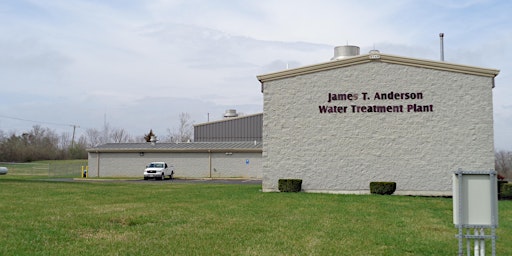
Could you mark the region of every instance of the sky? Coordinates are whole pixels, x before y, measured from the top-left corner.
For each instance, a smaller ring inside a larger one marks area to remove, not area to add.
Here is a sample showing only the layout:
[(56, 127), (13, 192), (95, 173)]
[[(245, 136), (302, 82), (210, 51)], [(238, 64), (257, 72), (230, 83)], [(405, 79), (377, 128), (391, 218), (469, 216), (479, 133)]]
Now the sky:
[(242, 114), (262, 113), (263, 99), (257, 75), (330, 61), (335, 46), (348, 44), (360, 46), (362, 55), (374, 49), (386, 54), (433, 60), (440, 60), (439, 33), (444, 33), (444, 57), (446, 62), (500, 70), (493, 93), (495, 147), (499, 150), (512, 150), (512, 52), (510, 48), (512, 44), (512, 1), (478, 0), (394, 0), (390, 1), (370, 0), (234, 0), (230, 1), (178, 0), (4, 0), (0, 2), (0, 117), (0, 131), (17, 134), (31, 130), (34, 125), (50, 128), (57, 133), (72, 133), (75, 125), (76, 138), (90, 129), (102, 130), (105, 124), (112, 128), (121, 128), (133, 136), (144, 136), (151, 128), (158, 137), (164, 137), (179, 126), (179, 114), (187, 113), (194, 124), (221, 119), (226, 109), (235, 109)]

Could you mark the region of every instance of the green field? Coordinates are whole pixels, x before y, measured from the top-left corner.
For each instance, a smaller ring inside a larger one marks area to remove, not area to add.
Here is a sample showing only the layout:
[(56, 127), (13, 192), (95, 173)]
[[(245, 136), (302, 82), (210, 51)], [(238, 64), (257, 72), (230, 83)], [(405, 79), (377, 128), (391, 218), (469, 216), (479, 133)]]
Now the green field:
[[(259, 185), (189, 184), (166, 182), (52, 182), (7, 174), (0, 177), (0, 255), (455, 255), (458, 249), (457, 230), (452, 223), (452, 199), (446, 198), (365, 195), (343, 195), (296, 193), (261, 193)], [(497, 255), (512, 255), (512, 201), (499, 201), (500, 225), (498, 229)], [(490, 240), (486, 245), (490, 255)]]

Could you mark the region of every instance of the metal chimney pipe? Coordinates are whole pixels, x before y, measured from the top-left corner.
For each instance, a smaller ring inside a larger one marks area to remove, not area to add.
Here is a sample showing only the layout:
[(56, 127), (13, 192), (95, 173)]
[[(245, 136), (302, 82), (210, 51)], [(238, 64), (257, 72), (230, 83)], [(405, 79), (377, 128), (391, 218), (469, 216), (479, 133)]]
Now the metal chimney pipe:
[(440, 33), (439, 35), (440, 39), (440, 60), (443, 61), (444, 61), (444, 33)]

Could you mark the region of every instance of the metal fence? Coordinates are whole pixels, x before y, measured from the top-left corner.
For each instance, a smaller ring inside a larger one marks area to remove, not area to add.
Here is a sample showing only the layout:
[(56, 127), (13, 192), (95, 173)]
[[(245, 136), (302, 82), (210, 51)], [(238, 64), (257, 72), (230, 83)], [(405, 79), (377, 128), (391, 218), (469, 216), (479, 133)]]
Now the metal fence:
[(48, 176), (55, 177), (81, 177), (84, 168), (87, 168), (87, 161), (83, 161), (85, 162), (77, 163), (50, 163), (49, 165), (48, 172)]
[(78, 161), (68, 162), (65, 161), (61, 162), (39, 163), (40, 162), (32, 163), (12, 163), (0, 162), (0, 166), (7, 167), (8, 169), (8, 175), (33, 176), (58, 177), (82, 177), (83, 168), (87, 168), (87, 161)]

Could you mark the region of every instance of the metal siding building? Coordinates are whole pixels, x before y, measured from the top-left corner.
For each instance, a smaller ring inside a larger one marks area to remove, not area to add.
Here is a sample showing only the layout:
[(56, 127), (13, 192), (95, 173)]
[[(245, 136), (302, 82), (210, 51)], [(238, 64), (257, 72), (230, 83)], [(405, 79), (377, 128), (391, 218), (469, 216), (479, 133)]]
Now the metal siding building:
[(262, 142), (262, 123), (263, 113), (239, 117), (227, 118), (222, 120), (194, 125), (194, 142), (215, 142), (238, 141), (253, 141)]

